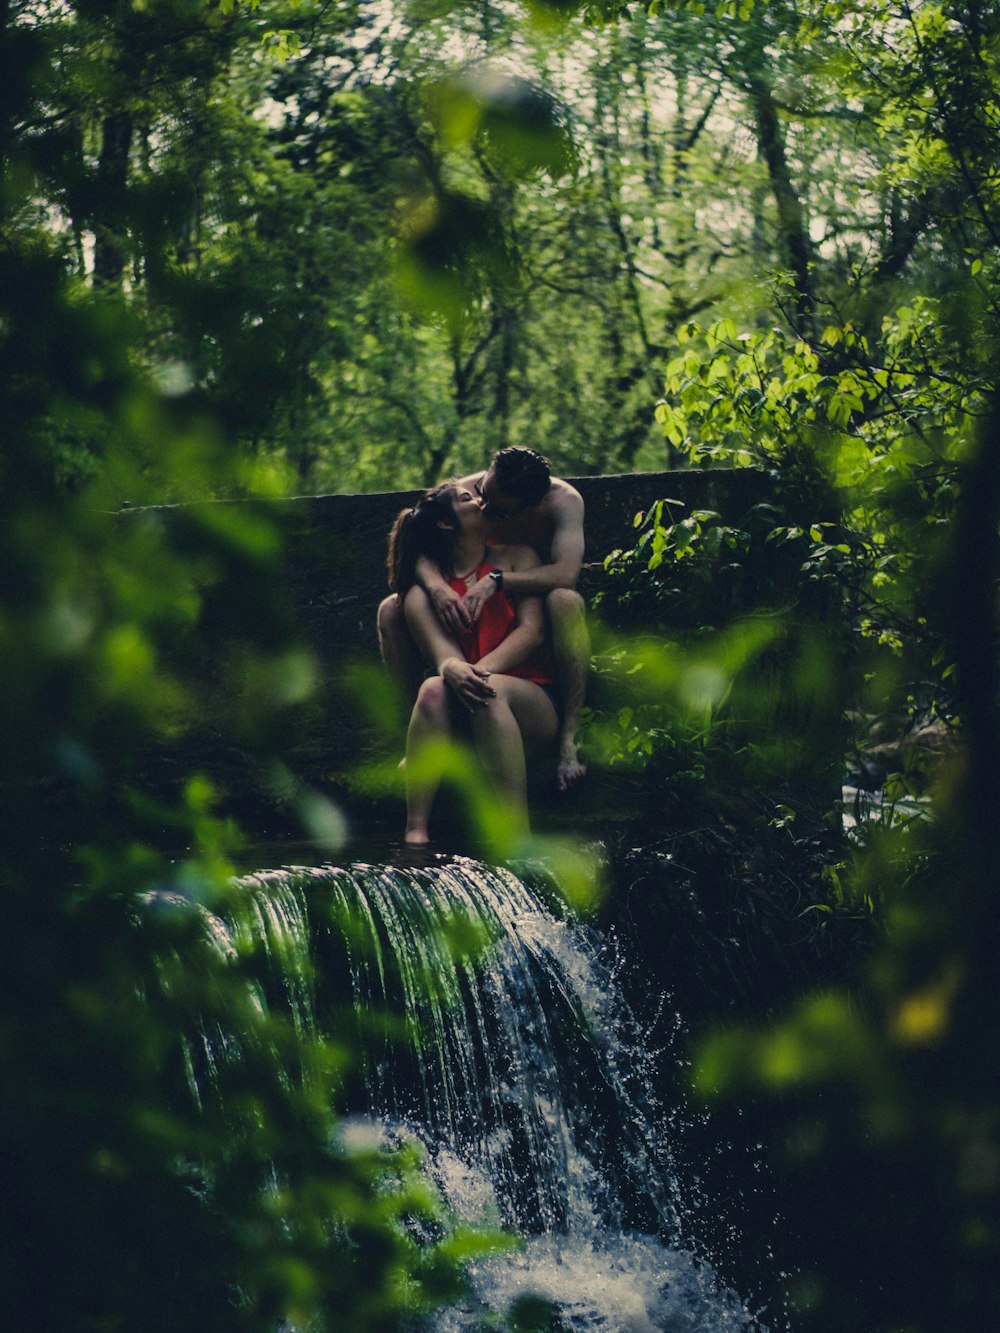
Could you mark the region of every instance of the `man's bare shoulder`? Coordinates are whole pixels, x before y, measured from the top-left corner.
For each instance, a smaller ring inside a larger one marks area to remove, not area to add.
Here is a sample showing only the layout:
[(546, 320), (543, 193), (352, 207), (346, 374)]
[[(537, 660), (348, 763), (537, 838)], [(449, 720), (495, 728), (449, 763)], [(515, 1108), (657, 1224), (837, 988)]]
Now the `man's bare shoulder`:
[(579, 502), (584, 503), (582, 497), (579, 491), (570, 483), (564, 479), (552, 475), (550, 482), (549, 494), (556, 497), (568, 499), (574, 499)]
[(460, 488), (474, 489), (477, 483), (481, 482), (486, 474), (485, 470), (481, 469), (472, 473), (456, 479), (456, 485)]
[(553, 477), (548, 491), (539, 506), (548, 512), (554, 525), (559, 527), (578, 521), (582, 522), (584, 510), (584, 500), (575, 487), (561, 478)]

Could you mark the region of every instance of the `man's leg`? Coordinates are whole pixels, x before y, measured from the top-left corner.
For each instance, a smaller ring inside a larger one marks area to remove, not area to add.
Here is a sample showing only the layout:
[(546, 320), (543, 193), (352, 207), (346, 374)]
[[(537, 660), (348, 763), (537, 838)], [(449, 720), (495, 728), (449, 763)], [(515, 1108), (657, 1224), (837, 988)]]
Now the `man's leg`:
[(583, 705), (590, 662), (590, 643), (583, 598), (574, 589), (556, 589), (547, 596), (545, 606), (551, 629), (556, 681), (563, 709), (556, 777), (558, 790), (565, 791), (585, 774), (586, 766), (579, 758), (576, 736), (580, 711)]
[(393, 594), (382, 601), (378, 609), (377, 618), (378, 641), (382, 658), (400, 694), (404, 707), (409, 710), (413, 707), (423, 678), (423, 662), (406, 623), (401, 600), (397, 595)]

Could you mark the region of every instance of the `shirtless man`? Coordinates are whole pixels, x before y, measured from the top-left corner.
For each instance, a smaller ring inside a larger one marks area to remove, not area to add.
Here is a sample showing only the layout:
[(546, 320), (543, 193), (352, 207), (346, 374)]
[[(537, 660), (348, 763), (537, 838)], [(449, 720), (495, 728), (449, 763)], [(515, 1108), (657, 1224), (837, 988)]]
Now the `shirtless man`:
[[(583, 600), (576, 588), (584, 552), (584, 501), (578, 492), (565, 481), (550, 476), (548, 461), (531, 449), (509, 448), (497, 452), (488, 469), (460, 479), (458, 485), (468, 487), (478, 495), (484, 512), (496, 522), (492, 535), (502, 544), (526, 544), (537, 550), (543, 563), (533, 569), (503, 573), (503, 587), (510, 592), (543, 596), (562, 710), (556, 778), (558, 789), (564, 792), (587, 771), (578, 754), (576, 735), (586, 684), (590, 652)], [(495, 576), (486, 576), (471, 586), (464, 597), (455, 592), (432, 561), (418, 562), (417, 573), (443, 627), (452, 634), (474, 622), (499, 585)], [(383, 659), (394, 676), (414, 699), (421, 683), (423, 665), (404, 620), (397, 596), (385, 598), (378, 609), (378, 632)], [(487, 698), (489, 686), (483, 681), (483, 698)]]

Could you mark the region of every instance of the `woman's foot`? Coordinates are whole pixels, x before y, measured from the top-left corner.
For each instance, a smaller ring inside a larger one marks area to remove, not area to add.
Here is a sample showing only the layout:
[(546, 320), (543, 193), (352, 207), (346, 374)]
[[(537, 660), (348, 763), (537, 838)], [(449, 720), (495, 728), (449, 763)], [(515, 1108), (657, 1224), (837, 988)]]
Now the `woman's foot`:
[(404, 834), (404, 840), (405, 844), (413, 846), (421, 846), (426, 845), (430, 842), (428, 828), (424, 825), (413, 825), (407, 824)]
[(556, 783), (559, 791), (566, 791), (582, 778), (587, 772), (586, 764), (580, 759), (577, 745), (574, 739), (562, 741), (556, 772)]

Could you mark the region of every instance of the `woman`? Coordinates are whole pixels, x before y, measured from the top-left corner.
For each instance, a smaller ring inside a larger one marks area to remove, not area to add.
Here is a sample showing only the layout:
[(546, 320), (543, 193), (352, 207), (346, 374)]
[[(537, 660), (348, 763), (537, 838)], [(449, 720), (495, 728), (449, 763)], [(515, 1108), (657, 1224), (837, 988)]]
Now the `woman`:
[[(427, 844), (429, 820), (440, 777), (420, 761), (428, 745), (453, 733), (458, 723), (467, 715), (477, 753), (519, 836), (529, 833), (525, 745), (551, 741), (559, 728), (551, 672), (543, 649), (544, 625), (541, 599), (533, 596), (521, 598), (515, 604), (502, 587), (502, 572), (532, 568), (541, 562), (530, 546), (486, 546), (490, 526), (480, 497), (470, 490), (448, 482), (427, 492), (413, 509), (401, 511), (392, 531), (388, 560), (389, 582), (401, 597), (408, 627), (423, 656), (437, 671), (422, 683), (410, 720), (406, 751), (407, 817), (405, 839), (410, 844)], [(490, 579), (497, 584), (474, 624), (456, 638), (443, 629), (422, 586), (416, 581), (419, 561), (432, 561), (462, 596), (481, 580)]]

